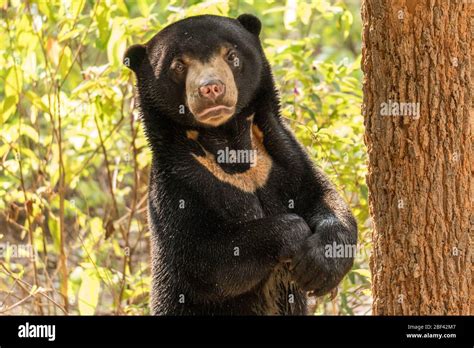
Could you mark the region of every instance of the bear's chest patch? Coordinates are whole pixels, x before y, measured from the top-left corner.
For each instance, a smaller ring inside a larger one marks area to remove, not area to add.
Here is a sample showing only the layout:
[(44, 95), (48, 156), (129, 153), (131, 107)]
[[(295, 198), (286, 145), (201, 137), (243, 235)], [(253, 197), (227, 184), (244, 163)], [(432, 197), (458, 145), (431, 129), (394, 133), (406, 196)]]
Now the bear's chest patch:
[[(218, 180), (231, 185), (247, 193), (253, 193), (258, 189), (264, 187), (269, 177), (272, 167), (272, 161), (271, 157), (267, 152), (263, 143), (263, 132), (253, 123), (251, 132), (252, 142), (252, 154), (246, 156), (252, 160), (252, 166), (246, 171), (239, 173), (228, 173), (221, 167), (213, 154), (202, 148), (205, 154), (204, 156), (192, 155), (196, 160), (201, 165), (208, 171)], [(192, 139), (197, 142), (197, 137), (195, 133), (188, 133), (188, 138)]]

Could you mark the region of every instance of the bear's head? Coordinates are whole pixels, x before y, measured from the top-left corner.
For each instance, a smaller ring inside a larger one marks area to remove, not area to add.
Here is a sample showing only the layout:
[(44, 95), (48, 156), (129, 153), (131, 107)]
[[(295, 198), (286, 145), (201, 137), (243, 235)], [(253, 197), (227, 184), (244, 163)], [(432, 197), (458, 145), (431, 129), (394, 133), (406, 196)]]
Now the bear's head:
[(256, 16), (245, 14), (235, 19), (210, 15), (191, 17), (177, 22), (163, 29), (146, 43), (131, 46), (125, 53), (124, 64), (135, 72), (137, 79), (137, 85), (141, 108), (145, 115), (163, 116), (185, 125), (192, 126), (217, 127), (225, 123), (233, 117), (243, 113), (256, 96), (266, 60), (258, 37), (261, 29), (261, 22)]

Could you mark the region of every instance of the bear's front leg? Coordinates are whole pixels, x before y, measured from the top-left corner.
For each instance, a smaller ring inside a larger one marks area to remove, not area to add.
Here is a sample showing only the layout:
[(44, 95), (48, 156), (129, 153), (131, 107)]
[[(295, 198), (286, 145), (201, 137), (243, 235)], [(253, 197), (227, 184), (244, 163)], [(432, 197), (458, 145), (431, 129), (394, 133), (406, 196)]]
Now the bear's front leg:
[(354, 228), (349, 228), (340, 223), (329, 218), (327, 221), (321, 221), (320, 225), (315, 228), (314, 232), (304, 243), (293, 259), (291, 268), (293, 274), (293, 278), (301, 289), (307, 291), (311, 291), (314, 296), (321, 296), (329, 292), (337, 286), (347, 272), (351, 269), (353, 263), (355, 248)]
[[(211, 239), (193, 240), (194, 249), (188, 251), (187, 257), (198, 262), (186, 263), (183, 271), (192, 281), (196, 302), (205, 301), (222, 301), (250, 291), (269, 275), (272, 268), (280, 262), (292, 259), (303, 243), (311, 234), (311, 230), (304, 219), (294, 214), (283, 214), (276, 216), (263, 218), (242, 223), (235, 226), (229, 226), (223, 231), (213, 233)], [(237, 247), (238, 257), (234, 253)]]
[(300, 198), (304, 203), (305, 209), (300, 213), (308, 223), (313, 233), (305, 241), (292, 259), (291, 265), (292, 275), (297, 284), (302, 290), (311, 291), (313, 296), (321, 296), (329, 292), (337, 286), (347, 272), (351, 269), (355, 255), (357, 239), (357, 224), (348, 207), (322, 172), (316, 171), (312, 180), (314, 190), (305, 192)]

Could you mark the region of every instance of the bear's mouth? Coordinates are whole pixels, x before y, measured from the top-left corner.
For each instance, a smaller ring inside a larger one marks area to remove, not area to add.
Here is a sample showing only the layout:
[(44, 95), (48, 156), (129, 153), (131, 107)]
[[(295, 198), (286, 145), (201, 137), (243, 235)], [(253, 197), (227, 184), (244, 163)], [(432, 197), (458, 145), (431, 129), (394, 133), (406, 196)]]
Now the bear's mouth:
[(231, 107), (224, 105), (218, 105), (216, 106), (210, 107), (203, 110), (198, 113), (196, 113), (196, 117), (197, 117), (199, 121), (206, 121), (213, 118), (218, 118), (226, 116), (232, 116), (235, 110), (235, 107)]

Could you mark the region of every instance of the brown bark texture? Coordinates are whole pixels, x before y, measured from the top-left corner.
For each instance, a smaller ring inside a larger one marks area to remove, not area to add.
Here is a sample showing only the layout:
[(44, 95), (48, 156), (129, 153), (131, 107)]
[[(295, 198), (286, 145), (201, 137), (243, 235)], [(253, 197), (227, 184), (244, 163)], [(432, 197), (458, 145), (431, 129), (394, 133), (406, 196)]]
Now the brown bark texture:
[(472, 109), (471, 64), (474, 54), (472, 46), (472, 20), (474, 1), (468, 0), (363, 0), (362, 4), (364, 95), (363, 110), (366, 130), (365, 137), (369, 158), (368, 184), (371, 215), (373, 219), (373, 252), (370, 262), (372, 273), (373, 311), (374, 315), (450, 315), (469, 314), (474, 295), (471, 285), (473, 271), (471, 258), (472, 216), (472, 160), (471, 147)]

